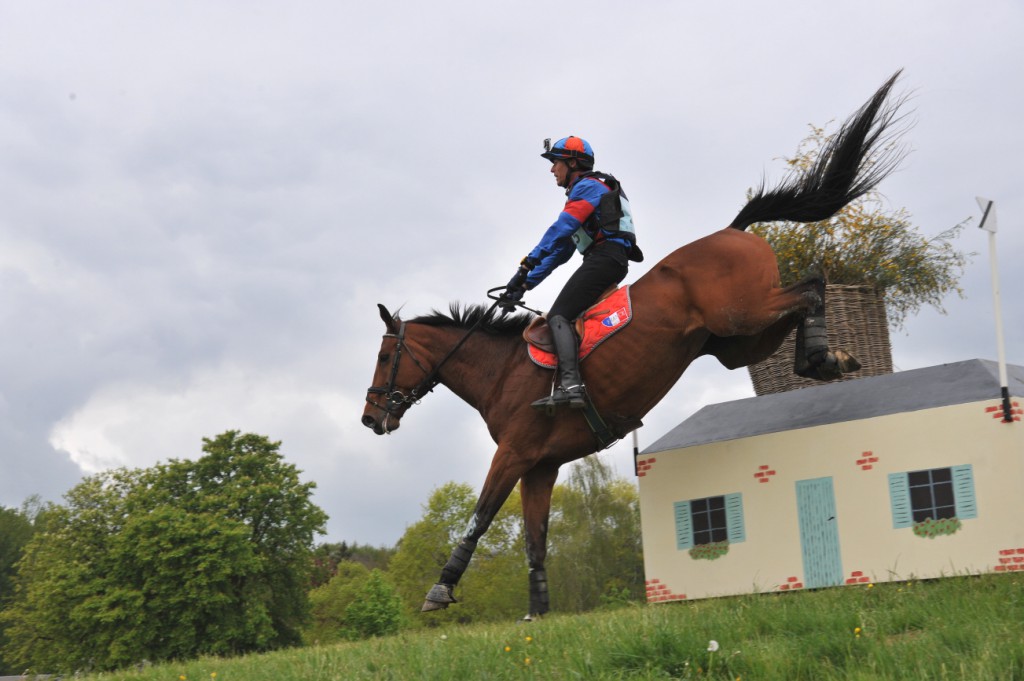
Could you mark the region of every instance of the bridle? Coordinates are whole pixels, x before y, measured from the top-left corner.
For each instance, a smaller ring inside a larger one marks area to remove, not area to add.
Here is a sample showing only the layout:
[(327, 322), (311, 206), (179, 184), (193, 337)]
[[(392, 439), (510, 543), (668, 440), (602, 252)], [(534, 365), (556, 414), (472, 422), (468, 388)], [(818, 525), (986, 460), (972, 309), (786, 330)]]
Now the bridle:
[[(505, 287), (488, 291), (486, 295), (496, 302), (480, 316), (474, 325), (467, 330), (465, 335), (444, 355), (433, 369), (426, 369), (406, 341), (406, 323), (402, 322), (398, 327), (398, 334), (384, 334), (384, 338), (394, 338), (396, 342), (391, 363), (391, 372), (385, 386), (372, 385), (367, 390), (367, 401), (390, 417), (400, 417), (412, 406), (418, 404), (428, 392), (432, 392), (440, 382), (440, 370), (447, 362), (492, 313), (501, 301), (492, 293)], [(424, 374), (423, 380), (407, 393), (402, 391), (395, 383), (402, 353), (408, 354)], [(373, 398), (369, 395), (382, 395), (386, 401), (382, 404)]]
[[(433, 371), (426, 368), (413, 353), (411, 347), (405, 342), (406, 322), (402, 321), (397, 333), (385, 333), (383, 338), (396, 338), (396, 345), (389, 377), (386, 386), (372, 386), (367, 390), (368, 394), (366, 401), (372, 405), (382, 410), (389, 416), (400, 416), (410, 405), (418, 403), (426, 393), (430, 393), (439, 382), (438, 373), (442, 363), (452, 355), (451, 351)], [(417, 366), (425, 374), (425, 378), (407, 394), (397, 387), (396, 381), (403, 353), (408, 355)], [(381, 404), (369, 395), (382, 395), (387, 402)]]
[[(397, 339), (387, 384), (383, 386), (371, 386), (367, 391), (366, 401), (373, 406), (385, 412), (385, 433), (387, 417), (401, 417), (410, 406), (418, 403), (440, 383), (439, 373), (441, 369), (469, 338), (505, 299), (495, 294), (506, 287), (496, 287), (487, 292), (488, 297), (495, 301), (487, 311), (470, 327), (462, 338), (446, 353), (433, 369), (428, 369), (415, 355), (406, 341), (406, 322), (401, 322), (397, 333), (387, 333), (382, 337)], [(403, 354), (408, 355), (425, 376), (415, 387), (405, 392), (395, 384)], [(520, 301), (516, 301), (513, 305), (541, 315), (541, 313), (528, 307)], [(385, 400), (384, 405), (369, 396), (381, 395)]]

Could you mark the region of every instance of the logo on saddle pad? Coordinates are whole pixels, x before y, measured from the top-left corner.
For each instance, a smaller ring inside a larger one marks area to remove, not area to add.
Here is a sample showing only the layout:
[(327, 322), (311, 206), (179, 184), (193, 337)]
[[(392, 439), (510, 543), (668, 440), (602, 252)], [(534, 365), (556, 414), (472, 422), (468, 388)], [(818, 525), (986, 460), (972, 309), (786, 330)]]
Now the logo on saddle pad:
[[(588, 309), (576, 322), (576, 330), (581, 339), (579, 354), (580, 361), (585, 358), (604, 341), (626, 326), (632, 320), (632, 311), (628, 285), (618, 289)], [(532, 361), (539, 366), (552, 369), (557, 367), (557, 359), (552, 346), (546, 320), (538, 317), (523, 334), (527, 342), (529, 355)]]

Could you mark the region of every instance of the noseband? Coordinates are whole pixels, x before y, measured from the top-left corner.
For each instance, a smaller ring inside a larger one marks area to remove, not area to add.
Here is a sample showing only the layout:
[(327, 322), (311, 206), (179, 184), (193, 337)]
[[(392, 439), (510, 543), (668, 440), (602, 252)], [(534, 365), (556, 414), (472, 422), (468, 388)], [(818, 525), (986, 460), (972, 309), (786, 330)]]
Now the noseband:
[[(393, 357), (389, 379), (385, 386), (371, 386), (368, 390), (367, 402), (393, 416), (397, 416), (411, 405), (419, 402), (423, 395), (432, 391), (439, 382), (436, 369), (432, 371), (428, 369), (418, 360), (405, 340), (406, 322), (402, 322), (397, 334), (391, 333), (384, 334), (384, 338), (395, 338), (397, 342)], [(396, 386), (396, 381), (403, 352), (409, 355), (412, 360), (426, 375), (425, 379), (407, 394)], [(383, 405), (370, 398), (369, 395), (382, 395), (386, 401)]]

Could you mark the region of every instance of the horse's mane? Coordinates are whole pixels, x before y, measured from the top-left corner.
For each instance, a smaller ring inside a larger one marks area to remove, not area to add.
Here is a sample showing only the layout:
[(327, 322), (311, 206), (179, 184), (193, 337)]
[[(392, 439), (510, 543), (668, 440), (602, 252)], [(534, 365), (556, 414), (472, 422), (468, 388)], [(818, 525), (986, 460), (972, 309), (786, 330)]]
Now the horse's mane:
[(493, 335), (501, 335), (506, 336), (521, 335), (527, 326), (535, 316), (529, 312), (512, 315), (496, 315), (494, 309), (478, 305), (464, 306), (454, 301), (449, 307), (449, 313), (445, 314), (434, 310), (429, 314), (408, 320), (409, 322), (431, 326), (444, 327), (448, 326), (466, 329), (471, 328), (479, 323), (478, 330)]

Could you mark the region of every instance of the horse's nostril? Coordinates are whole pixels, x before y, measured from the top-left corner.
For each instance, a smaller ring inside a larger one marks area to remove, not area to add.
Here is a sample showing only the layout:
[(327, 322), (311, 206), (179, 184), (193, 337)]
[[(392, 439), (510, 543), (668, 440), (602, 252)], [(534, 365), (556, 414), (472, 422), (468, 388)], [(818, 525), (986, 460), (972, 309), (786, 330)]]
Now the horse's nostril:
[(376, 421), (372, 416), (368, 415), (364, 415), (361, 420), (362, 424), (367, 427), (372, 428), (376, 425)]

